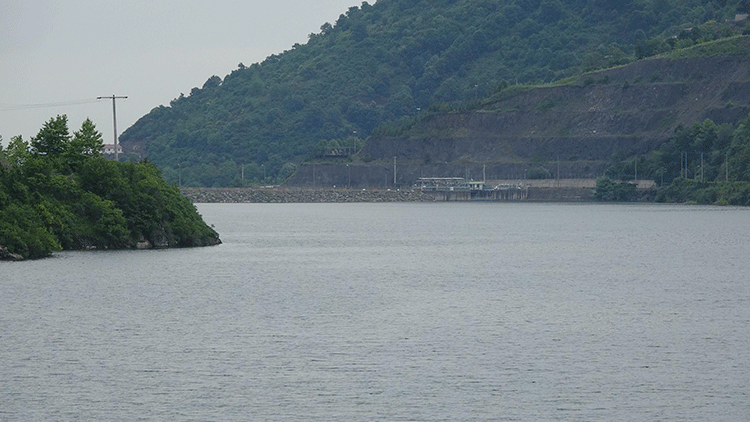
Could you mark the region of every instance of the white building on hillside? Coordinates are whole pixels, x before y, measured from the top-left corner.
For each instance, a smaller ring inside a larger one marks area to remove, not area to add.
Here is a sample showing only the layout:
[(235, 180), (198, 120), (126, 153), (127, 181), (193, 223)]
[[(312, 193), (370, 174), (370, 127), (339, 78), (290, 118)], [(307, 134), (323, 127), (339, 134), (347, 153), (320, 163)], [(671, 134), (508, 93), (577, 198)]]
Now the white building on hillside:
[[(105, 144), (104, 148), (103, 149), (103, 154), (106, 155), (112, 155), (115, 153), (115, 149), (114, 144)], [(122, 146), (119, 143), (117, 146), (117, 153), (122, 155), (123, 151)]]

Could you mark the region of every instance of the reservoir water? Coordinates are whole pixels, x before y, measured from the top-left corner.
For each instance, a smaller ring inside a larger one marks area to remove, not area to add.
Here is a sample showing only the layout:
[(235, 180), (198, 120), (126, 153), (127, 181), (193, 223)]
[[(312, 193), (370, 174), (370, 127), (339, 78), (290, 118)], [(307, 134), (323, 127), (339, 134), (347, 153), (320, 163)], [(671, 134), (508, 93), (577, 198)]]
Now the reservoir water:
[(216, 247), (180, 250), (67, 252), (36, 262), (0, 263), (0, 421), (234, 421), (542, 421), (737, 421), (750, 419), (750, 212), (744, 208), (653, 205), (585, 205), (498, 203), (401, 203), (397, 204), (198, 204), (205, 221), (214, 225), (225, 243)]

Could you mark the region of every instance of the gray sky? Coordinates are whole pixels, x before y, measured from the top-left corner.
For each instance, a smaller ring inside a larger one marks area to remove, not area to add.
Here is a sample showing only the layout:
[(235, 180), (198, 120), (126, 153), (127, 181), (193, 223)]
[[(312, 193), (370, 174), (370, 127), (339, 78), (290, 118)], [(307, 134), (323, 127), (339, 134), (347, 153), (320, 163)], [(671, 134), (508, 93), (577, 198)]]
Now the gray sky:
[(224, 78), (241, 62), (248, 66), (289, 49), (295, 43), (306, 44), (308, 34), (320, 32), (320, 26), (327, 21), (333, 24), (349, 7), (361, 5), (362, 0), (258, 0), (252, 1), (204, 0), (0, 0), (0, 134), (6, 147), (12, 136), (21, 135), (27, 140), (36, 134), (45, 121), (59, 114), (68, 114), (70, 133), (79, 129), (83, 120), (89, 116), (103, 134), (105, 143), (112, 143), (112, 100), (95, 101), (97, 96), (129, 96), (124, 100), (117, 100), (117, 125), (119, 134), (156, 106), (167, 104), (182, 93), (188, 95), (192, 87), (200, 87), (212, 74)]

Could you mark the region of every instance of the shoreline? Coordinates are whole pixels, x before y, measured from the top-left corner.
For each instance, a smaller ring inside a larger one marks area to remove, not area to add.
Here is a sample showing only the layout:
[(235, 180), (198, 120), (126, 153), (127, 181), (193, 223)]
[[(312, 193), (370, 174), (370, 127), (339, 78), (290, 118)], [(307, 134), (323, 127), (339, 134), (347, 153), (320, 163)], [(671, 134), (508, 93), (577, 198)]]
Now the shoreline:
[(306, 188), (284, 187), (253, 187), (231, 188), (181, 188), (181, 192), (193, 203), (337, 203), (360, 202), (434, 202), (433, 198), (418, 189), (364, 189), (342, 188)]
[[(462, 199), (445, 199), (417, 188), (395, 189), (316, 188), (284, 187), (203, 188), (185, 187), (179, 190), (193, 203), (357, 203), (400, 202), (477, 202), (478, 200)], [(586, 187), (574, 188), (530, 187), (528, 198), (522, 199), (492, 200), (498, 202), (597, 202), (594, 198), (594, 189)]]

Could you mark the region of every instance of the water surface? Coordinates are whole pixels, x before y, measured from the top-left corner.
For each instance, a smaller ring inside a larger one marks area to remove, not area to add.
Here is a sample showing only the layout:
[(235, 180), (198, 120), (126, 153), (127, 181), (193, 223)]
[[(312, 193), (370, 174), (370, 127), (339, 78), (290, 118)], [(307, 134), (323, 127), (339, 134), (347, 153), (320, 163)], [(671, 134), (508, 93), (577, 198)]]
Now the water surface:
[(68, 252), (38, 262), (0, 263), (0, 420), (197, 420), (361, 421), (378, 420), (575, 421), (598, 420), (729, 421), (750, 419), (750, 284), (750, 210), (737, 208), (636, 205), (457, 203), (399, 204), (201, 204), (198, 211), (220, 232), (224, 245), (208, 248), (154, 251)]

